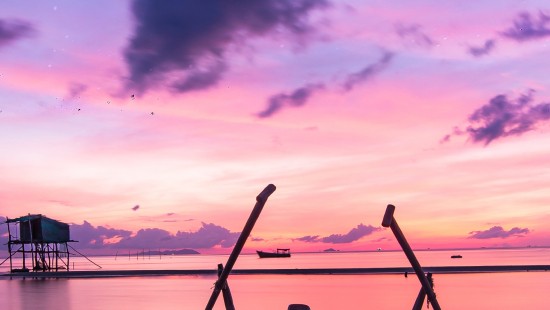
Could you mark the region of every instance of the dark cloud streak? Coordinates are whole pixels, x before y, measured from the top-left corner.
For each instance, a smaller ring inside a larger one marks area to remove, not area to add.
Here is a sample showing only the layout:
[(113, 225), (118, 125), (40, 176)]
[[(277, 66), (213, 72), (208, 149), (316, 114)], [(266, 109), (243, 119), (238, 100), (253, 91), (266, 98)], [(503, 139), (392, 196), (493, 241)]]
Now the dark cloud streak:
[(346, 79), (347, 80), (343, 83), (343, 87), (345, 91), (349, 91), (353, 89), (357, 84), (364, 82), (368, 80), (382, 71), (387, 67), (393, 58), (393, 53), (385, 52), (381, 59), (377, 62), (366, 67), (355, 73), (350, 74)]
[(0, 19), (0, 47), (4, 46), (17, 40), (23, 38), (29, 37), (35, 33), (33, 25), (25, 21), (17, 20), (6, 20)]
[(501, 35), (507, 38), (520, 42), (531, 40), (539, 39), (550, 36), (550, 16), (543, 13), (544, 12), (539, 12), (538, 19), (536, 17), (532, 17), (530, 13), (526, 12), (523, 12), (518, 14), (518, 15), (514, 21), (513, 26), (506, 30), (500, 33)]
[(314, 92), (325, 87), (321, 84), (311, 84), (306, 86), (298, 88), (290, 93), (291, 94), (281, 93), (277, 94), (270, 97), (266, 109), (258, 113), (257, 117), (261, 118), (265, 118), (270, 117), (277, 113), (282, 109), (289, 106), (292, 107), (300, 107), (306, 104), (307, 100), (311, 97)]
[(475, 47), (473, 46), (469, 47), (468, 52), (472, 55), (476, 57), (480, 57), (488, 54), (494, 49), (495, 45), (495, 40), (492, 39), (486, 40), (482, 47)]
[(136, 25), (135, 30), (124, 52), (125, 59), (129, 69), (128, 88), (143, 92), (159, 83), (168, 82), (174, 91), (183, 92), (208, 88), (217, 84), (228, 67), (225, 56), (228, 47), (245, 44), (248, 38), (273, 35), (286, 31), (294, 39), (303, 41), (314, 31), (308, 20), (308, 16), (311, 11), (329, 6), (327, 0), (239, 0), (229, 1), (207, 0), (188, 1), (172, 0), (133, 0), (132, 11)]
[(517, 100), (513, 101), (506, 96), (501, 94), (494, 97), (486, 104), (472, 113), (468, 119), (468, 125), (463, 129), (456, 127), (453, 132), (443, 138), (442, 142), (448, 142), (452, 135), (462, 135), (467, 134), (475, 143), (480, 142), (486, 145), (497, 139), (509, 136), (520, 135), (536, 128), (537, 125), (546, 121), (550, 120), (550, 103), (545, 103), (533, 104), (533, 91), (529, 91), (528, 93), (520, 96)]
[(337, 244), (347, 243), (351, 243), (360, 239), (365, 236), (369, 235), (381, 229), (378, 227), (374, 227), (370, 225), (359, 224), (358, 226), (352, 229), (346, 234), (332, 234), (323, 238), (318, 235), (312, 236), (306, 236), (294, 239), (294, 240), (306, 242), (317, 242)]
[(503, 239), (515, 236), (518, 237), (522, 237), (531, 231), (527, 228), (523, 228), (515, 227), (507, 231), (502, 228), (504, 227), (498, 226), (494, 226), (489, 229), (482, 231), (473, 231), (469, 233), (471, 235), (467, 238), (476, 239), (486, 239), (501, 238)]

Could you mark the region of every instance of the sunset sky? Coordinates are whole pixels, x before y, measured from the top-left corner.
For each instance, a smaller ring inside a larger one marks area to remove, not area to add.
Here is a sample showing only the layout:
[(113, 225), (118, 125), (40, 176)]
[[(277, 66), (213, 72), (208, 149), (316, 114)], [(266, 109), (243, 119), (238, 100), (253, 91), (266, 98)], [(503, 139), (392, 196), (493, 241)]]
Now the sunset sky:
[[(100, 252), (123, 248), (193, 248), (202, 253), (229, 253), (252, 208), (257, 194), (269, 183), (278, 186), (260, 216), (244, 251), (290, 247), (293, 251), (398, 249), (390, 230), (380, 227), (387, 203), (396, 205), (395, 217), (414, 248), (550, 246), (550, 4), (546, 1), (455, 1), (271, 0), (200, 1), (110, 0), (83, 1), (55, 0), (4, 1), (0, 14), (0, 216), (11, 218), (38, 213), (71, 224), (71, 236), (79, 242), (76, 247)], [(6, 225), (0, 225), (4, 244)]]

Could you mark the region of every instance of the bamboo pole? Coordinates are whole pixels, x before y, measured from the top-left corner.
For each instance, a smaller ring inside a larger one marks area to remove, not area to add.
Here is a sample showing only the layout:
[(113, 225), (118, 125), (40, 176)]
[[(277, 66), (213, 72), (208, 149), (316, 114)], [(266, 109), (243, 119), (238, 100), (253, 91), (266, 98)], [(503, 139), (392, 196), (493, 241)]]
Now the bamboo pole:
[(427, 295), (428, 299), (433, 306), (434, 310), (441, 310), (441, 309), (436, 298), (436, 296), (421, 266), (416, 258), (412, 249), (408, 243), (398, 224), (393, 215), (395, 210), (395, 206), (390, 204), (387, 207), (382, 223), (382, 226), (386, 227), (390, 227), (396, 238), (403, 250), (415, 272), (421, 284), (424, 291)]
[(206, 310), (211, 310), (213, 307), (221, 291), (225, 285), (228, 277), (235, 263), (259, 216), (268, 198), (276, 189), (275, 185), (269, 184), (256, 198), (256, 203), (235, 245), (221, 274), (216, 282), (211, 296), (206, 307)]

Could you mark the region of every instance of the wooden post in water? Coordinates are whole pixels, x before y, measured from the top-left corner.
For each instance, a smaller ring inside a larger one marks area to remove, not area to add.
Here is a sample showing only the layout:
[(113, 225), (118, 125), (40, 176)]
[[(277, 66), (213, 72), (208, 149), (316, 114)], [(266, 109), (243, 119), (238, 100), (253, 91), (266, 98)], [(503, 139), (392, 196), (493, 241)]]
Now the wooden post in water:
[(6, 222), (8, 233), (8, 250), (10, 254), (10, 272), (14, 271), (13, 270), (12, 259), (12, 250), (11, 246), (12, 242), (11, 235), (10, 227), (10, 223), (8, 221), (9, 219), (6, 215)]
[(256, 198), (256, 203), (233, 249), (223, 270), (215, 284), (212, 294), (205, 309), (210, 310), (212, 309), (221, 291), (226, 284), (226, 281), (235, 263), (259, 216), (268, 198), (277, 188), (272, 184), (269, 184)]
[(393, 215), (395, 210), (395, 206), (390, 204), (387, 207), (382, 223), (382, 227), (390, 227), (396, 238), (403, 250), (415, 272), (429, 301), (433, 306), (434, 310), (441, 310), (432, 287), (428, 279), (423, 271), (421, 266), (416, 258), (412, 249), (408, 243), (405, 237), (397, 223)]
[[(226, 281), (224, 286), (222, 289), (222, 294), (224, 301), (224, 303), (226, 310), (235, 310), (235, 306), (234, 305), (232, 296), (230, 291), (228, 282)], [(223, 264), (218, 264), (218, 277), (222, 275), (223, 269)]]
[[(426, 296), (426, 292), (425, 292), (423, 287), (421, 287), (413, 308), (413, 310), (421, 310), (423, 306), (424, 301)], [(430, 286), (433, 290), (433, 284), (432, 273), (428, 273), (427, 276)]]

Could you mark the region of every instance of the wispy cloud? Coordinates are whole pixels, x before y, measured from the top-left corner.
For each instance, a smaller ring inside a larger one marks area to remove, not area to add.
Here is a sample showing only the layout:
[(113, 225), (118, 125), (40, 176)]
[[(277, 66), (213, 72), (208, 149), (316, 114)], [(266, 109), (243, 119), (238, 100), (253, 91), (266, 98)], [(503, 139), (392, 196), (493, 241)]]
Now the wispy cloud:
[(270, 117), (277, 113), (282, 109), (286, 107), (299, 107), (305, 105), (307, 101), (312, 95), (316, 91), (324, 88), (323, 84), (312, 84), (296, 89), (290, 93), (281, 93), (274, 95), (269, 98), (267, 108), (256, 115), (260, 118), (265, 118)]
[(10, 20), (0, 19), (0, 47), (8, 44), (22, 38), (28, 37), (36, 33), (33, 25), (28, 22), (20, 20)]
[(494, 39), (489, 39), (485, 41), (485, 43), (481, 46), (471, 46), (468, 48), (468, 52), (472, 55), (476, 57), (480, 57), (488, 54), (494, 49), (496, 44)]
[(78, 99), (87, 89), (87, 85), (80, 83), (76, 83), (70, 83), (67, 95), (66, 94), (65, 99), (70, 100)]
[(346, 234), (332, 234), (323, 238), (318, 235), (312, 236), (306, 236), (294, 239), (294, 240), (306, 242), (317, 242), (337, 244), (350, 243), (358, 240), (365, 236), (369, 235), (381, 229), (378, 227), (374, 227), (370, 225), (359, 224), (358, 226), (352, 229)]
[(550, 103), (541, 103), (537, 104), (533, 103), (533, 93), (532, 89), (515, 100), (511, 100), (505, 95), (498, 95), (494, 97), (486, 104), (472, 113), (468, 119), (468, 124), (463, 128), (455, 127), (452, 133), (445, 136), (441, 142), (449, 141), (451, 136), (456, 135), (468, 135), (473, 142), (479, 142), (487, 145), (497, 139), (509, 136), (520, 135), (531, 130), (535, 129), (538, 124), (550, 120)]
[(489, 229), (480, 231), (473, 231), (468, 234), (471, 235), (467, 238), (476, 239), (482, 239), (503, 238), (507, 238), (515, 236), (518, 237), (522, 237), (531, 231), (527, 228), (523, 228), (515, 227), (507, 231), (502, 228), (504, 227), (498, 226), (494, 226)]
[(228, 2), (211, 0), (191, 1), (167, 0), (163, 1), (149, 0), (133, 0), (132, 11), (136, 25), (134, 33), (124, 52), (126, 62), (129, 68), (129, 87), (142, 92), (161, 82), (169, 82), (173, 91), (180, 92), (203, 89), (216, 85), (228, 67), (225, 56), (227, 49), (234, 45), (243, 45), (248, 38), (280, 34), (284, 30), (291, 39), (304, 40), (314, 31), (308, 20), (309, 12), (329, 6), (327, 0), (271, 0), (259, 1), (241, 0)]
[(297, 241), (310, 242), (320, 242), (320, 236), (318, 235), (313, 235), (315, 236), (309, 235), (293, 239)]
[(413, 44), (424, 47), (430, 47), (434, 45), (434, 40), (428, 35), (422, 31), (421, 25), (416, 24), (406, 25), (399, 23), (395, 25), (396, 33), (402, 38), (408, 41), (412, 41)]
[(502, 32), (501, 31), (501, 35), (507, 38), (512, 39), (519, 42), (530, 40), (539, 39), (550, 36), (550, 15), (547, 15), (542, 12), (539, 12), (538, 17), (534, 16), (527, 12), (523, 12), (519, 13), (513, 23), (513, 26)]
[(349, 91), (353, 89), (356, 85), (364, 82), (368, 80), (374, 76), (378, 74), (386, 68), (394, 57), (393, 53), (389, 52), (385, 52), (381, 59), (375, 63), (371, 64), (357, 72), (348, 75), (343, 84), (344, 91)]

